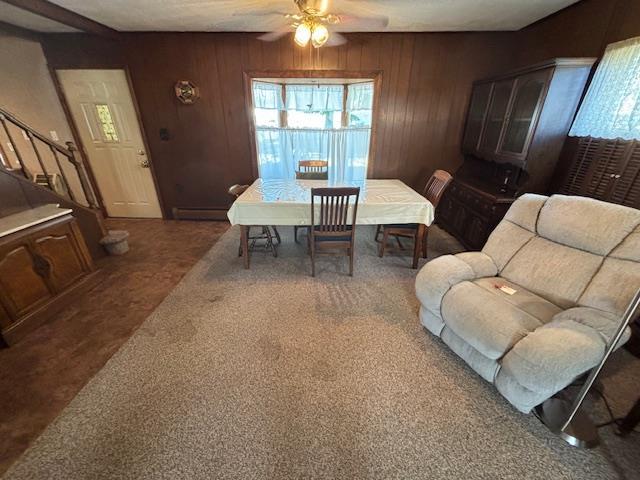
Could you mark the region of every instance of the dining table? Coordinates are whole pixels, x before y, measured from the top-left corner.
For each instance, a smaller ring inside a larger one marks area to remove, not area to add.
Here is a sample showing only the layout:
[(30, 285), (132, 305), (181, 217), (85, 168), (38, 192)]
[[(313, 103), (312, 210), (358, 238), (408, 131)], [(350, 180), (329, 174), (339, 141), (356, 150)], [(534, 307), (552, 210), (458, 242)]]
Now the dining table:
[(357, 210), (356, 225), (413, 224), (418, 224), (417, 240), (414, 246), (412, 268), (417, 268), (423, 239), (427, 228), (434, 220), (434, 206), (423, 196), (398, 179), (369, 179), (362, 181), (343, 182), (337, 183), (325, 180), (273, 179), (259, 178), (235, 200), (228, 212), (228, 217), (231, 224), (240, 226), (242, 252), (246, 269), (250, 268), (249, 235), (249, 228), (253, 226), (309, 226), (311, 222), (311, 188), (352, 186), (361, 188)]

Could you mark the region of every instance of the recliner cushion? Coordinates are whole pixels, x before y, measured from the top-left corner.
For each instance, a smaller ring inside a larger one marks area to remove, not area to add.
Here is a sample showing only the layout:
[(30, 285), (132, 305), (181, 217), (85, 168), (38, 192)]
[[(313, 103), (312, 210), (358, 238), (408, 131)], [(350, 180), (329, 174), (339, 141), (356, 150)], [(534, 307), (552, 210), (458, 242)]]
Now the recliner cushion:
[(601, 267), (588, 286), (579, 300), (580, 305), (591, 307), (621, 315), (623, 314), (630, 300), (640, 286), (640, 263), (628, 260), (623, 260), (609, 257), (605, 259)]
[[(538, 319), (543, 323), (548, 323), (558, 314), (563, 311), (561, 308), (539, 296), (532, 293), (521, 286), (499, 277), (488, 277), (475, 280), (474, 283), (496, 295), (504, 301), (513, 305)], [(496, 285), (504, 285), (514, 289), (517, 293), (510, 295), (496, 288)]]
[(481, 252), (492, 258), (500, 273), (503, 269), (517, 252), (525, 245), (534, 238), (534, 233), (524, 228), (509, 221), (504, 220), (494, 229)]
[(580, 375), (592, 368), (601, 360), (605, 350), (606, 343), (600, 333), (592, 327), (573, 320), (560, 318), (545, 325), (528, 335), (514, 346), (501, 361), (502, 372), (509, 374), (521, 385), (527, 389), (548, 396), (564, 388)]
[[(452, 287), (444, 297), (442, 304), (442, 317), (447, 327), (481, 353), (491, 359), (499, 359), (519, 341), (551, 319), (548, 315), (561, 310), (548, 302), (517, 285), (498, 278), (493, 278), (478, 282), (464, 281)], [(488, 285), (492, 282), (499, 282), (515, 288), (518, 292), (512, 296)], [(534, 312), (544, 318), (539, 318), (530, 312)]]
[(542, 207), (544, 206), (548, 198), (547, 196), (535, 194), (524, 194), (515, 202), (512, 205), (507, 212), (504, 218), (512, 223), (532, 232), (536, 232), (536, 228), (538, 217)]
[(500, 276), (521, 286), (563, 308), (570, 308), (576, 305), (579, 298), (602, 263), (602, 257), (597, 255), (559, 244), (537, 236), (529, 242), (513, 257), (502, 271)]
[(619, 205), (607, 203), (586, 197), (555, 195), (548, 199), (540, 212), (537, 227), (537, 231), (539, 235), (552, 241), (574, 248), (601, 255), (607, 255), (627, 237), (640, 223), (640, 211)]

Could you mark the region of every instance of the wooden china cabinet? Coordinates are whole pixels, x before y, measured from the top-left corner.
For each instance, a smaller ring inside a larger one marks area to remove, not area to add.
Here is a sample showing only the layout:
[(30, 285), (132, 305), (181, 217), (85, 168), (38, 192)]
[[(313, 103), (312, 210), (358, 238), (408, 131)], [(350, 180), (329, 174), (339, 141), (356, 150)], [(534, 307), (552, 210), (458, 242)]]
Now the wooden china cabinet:
[(486, 79), (474, 82), (462, 144), (465, 163), (454, 175), (454, 180), (442, 199), (437, 216), (438, 223), (455, 236), (469, 249), (481, 249), (489, 235), (502, 218), (516, 197), (525, 192), (547, 193), (565, 139), (572, 122), (595, 59), (591, 58), (559, 58)]

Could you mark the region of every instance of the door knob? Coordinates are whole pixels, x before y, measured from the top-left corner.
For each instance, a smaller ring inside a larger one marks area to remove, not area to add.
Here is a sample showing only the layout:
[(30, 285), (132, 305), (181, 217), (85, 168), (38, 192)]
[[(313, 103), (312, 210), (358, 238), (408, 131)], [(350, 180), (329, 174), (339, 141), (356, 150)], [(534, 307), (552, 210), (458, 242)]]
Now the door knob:
[(143, 168), (150, 168), (150, 164), (148, 159), (144, 159), (140, 161), (140, 166)]
[(137, 153), (137, 155), (142, 156), (146, 155), (144, 154), (146, 153), (142, 150), (138, 150)]

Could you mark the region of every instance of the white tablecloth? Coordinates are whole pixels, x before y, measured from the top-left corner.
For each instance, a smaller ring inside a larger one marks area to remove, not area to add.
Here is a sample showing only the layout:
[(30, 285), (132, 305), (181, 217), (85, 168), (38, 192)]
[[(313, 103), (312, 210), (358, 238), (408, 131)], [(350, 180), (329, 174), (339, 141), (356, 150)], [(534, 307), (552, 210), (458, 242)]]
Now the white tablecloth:
[[(311, 221), (310, 203), (311, 199), (310, 190), (314, 187), (328, 187), (328, 181), (320, 180), (268, 180), (258, 179), (236, 200), (228, 212), (228, 217), (232, 225), (309, 225)], [(360, 195), (356, 223), (363, 225), (398, 223), (421, 223), (429, 226), (434, 220), (434, 206), (422, 196), (399, 180), (372, 180), (343, 184), (334, 186), (360, 186)]]

